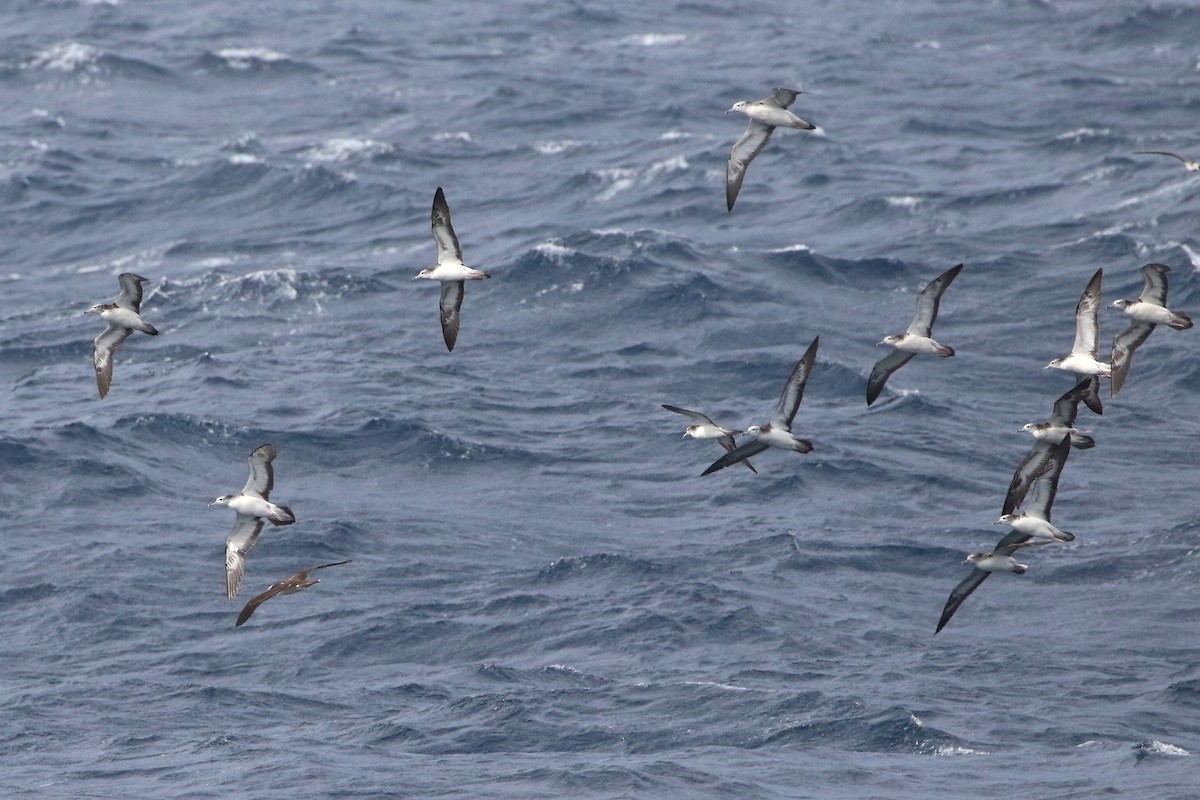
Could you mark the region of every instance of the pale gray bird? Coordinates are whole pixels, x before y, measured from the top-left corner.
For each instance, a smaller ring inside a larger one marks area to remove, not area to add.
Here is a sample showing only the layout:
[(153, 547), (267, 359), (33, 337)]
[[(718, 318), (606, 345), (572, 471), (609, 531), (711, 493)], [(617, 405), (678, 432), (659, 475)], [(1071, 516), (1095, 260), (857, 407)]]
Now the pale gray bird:
[(745, 173), (750, 163), (765, 147), (776, 127), (785, 127), (802, 130), (813, 130), (816, 126), (796, 116), (787, 110), (801, 92), (793, 89), (775, 88), (769, 97), (756, 101), (738, 101), (726, 113), (736, 111), (747, 115), (750, 119), (747, 129), (734, 145), (727, 164), (726, 187), (727, 210), (731, 211), (741, 188)]

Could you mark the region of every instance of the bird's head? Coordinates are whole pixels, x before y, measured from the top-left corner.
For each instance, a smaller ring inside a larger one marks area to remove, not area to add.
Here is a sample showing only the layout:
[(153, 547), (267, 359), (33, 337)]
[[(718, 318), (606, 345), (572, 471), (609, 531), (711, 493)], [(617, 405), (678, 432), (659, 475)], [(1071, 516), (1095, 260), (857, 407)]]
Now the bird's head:
[(209, 504), (209, 507), (216, 505), (221, 505), (228, 506), (234, 495), (224, 495), (216, 498), (213, 502)]
[(1056, 368), (1060, 368), (1064, 361), (1064, 358), (1056, 358), (1047, 364), (1043, 369)]
[(879, 345), (885, 345), (883, 344), (894, 346), (898, 345), (903, 338), (903, 335), (891, 335), (884, 337), (885, 338), (876, 344)]
[(982, 552), (972, 552), (974, 553), (969, 553), (963, 563), (977, 564), (991, 554)]
[(1017, 517), (1013, 514), (1009, 513), (1003, 515), (996, 520), (993, 524), (999, 524), (1012, 525)]
[(1110, 308), (1123, 309), (1128, 305), (1129, 301), (1122, 299), (1117, 299), (1111, 303)]
[(763, 432), (762, 427), (757, 425), (752, 425), (745, 429), (745, 434), (755, 437), (760, 436)]
[(729, 113), (735, 111), (744, 112), (748, 105), (747, 101), (738, 101), (729, 109), (724, 113)]
[(413, 279), (432, 279), (432, 274), (435, 268), (425, 268), (420, 271)]

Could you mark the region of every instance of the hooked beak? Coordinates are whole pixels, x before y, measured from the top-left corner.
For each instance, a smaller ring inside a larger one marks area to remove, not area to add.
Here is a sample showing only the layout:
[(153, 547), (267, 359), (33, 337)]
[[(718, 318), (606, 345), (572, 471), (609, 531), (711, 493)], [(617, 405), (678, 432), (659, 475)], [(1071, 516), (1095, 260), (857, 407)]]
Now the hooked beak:
[(887, 344), (886, 340), (882, 340), (878, 342), (877, 341), (876, 346), (881, 345)]
[(997, 520), (992, 523), (993, 524), (1003, 524), (1001, 520)]

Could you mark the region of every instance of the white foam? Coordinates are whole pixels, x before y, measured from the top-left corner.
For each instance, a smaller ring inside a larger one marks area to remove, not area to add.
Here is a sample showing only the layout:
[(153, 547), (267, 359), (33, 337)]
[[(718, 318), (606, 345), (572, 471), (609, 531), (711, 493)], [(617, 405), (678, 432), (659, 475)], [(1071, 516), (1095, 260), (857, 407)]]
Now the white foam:
[(904, 196), (889, 196), (884, 198), (887, 204), (894, 207), (908, 209), (914, 209), (922, 200), (914, 196), (906, 195)]
[(1110, 129), (1106, 128), (1099, 129), (1087, 127), (1083, 127), (1060, 134), (1054, 138), (1058, 141), (1073, 141), (1077, 142), (1085, 138), (1091, 138), (1110, 134)]
[(434, 134), (433, 141), (446, 141), (450, 140), (454, 141), (471, 142), (472, 138), (470, 133), (466, 131), (454, 131), (450, 132), (441, 132)]
[(1195, 272), (1200, 272), (1200, 253), (1198, 253), (1190, 246), (1184, 243), (1180, 243), (1179, 246), (1187, 255)]
[(1181, 747), (1157, 740), (1150, 740), (1148, 744), (1141, 749), (1147, 752), (1163, 755), (1179, 757), (1184, 757), (1192, 755), (1188, 751)]
[(555, 258), (560, 258), (573, 254), (574, 250), (559, 243), (554, 241), (547, 241), (534, 247), (534, 251), (545, 256)]
[(637, 172), (634, 168), (608, 168), (594, 171), (597, 176), (610, 184), (595, 197), (600, 201), (606, 201), (611, 199), (621, 192), (631, 188), (634, 184)]
[(306, 153), (307, 160), (313, 163), (322, 163), (341, 162), (360, 155), (374, 155), (390, 152), (393, 147), (389, 144), (368, 139), (334, 137), (310, 149)]
[(811, 252), (811, 247), (802, 243), (799, 243), (777, 248), (770, 249), (766, 252), (775, 253), (804, 252)]
[(236, 165), (255, 164), (263, 163), (263, 159), (254, 155), (246, 153), (234, 153), (229, 156), (229, 162)]
[(289, 59), (286, 54), (263, 47), (249, 47), (247, 48), (227, 48), (216, 51), (216, 55), (227, 63), (230, 68), (243, 70), (251, 68), (256, 63), (275, 63)]
[(934, 751), (934, 756), (950, 756), (973, 755), (977, 754), (982, 755), (988, 754), (984, 751), (953, 745), (939, 745)]
[(538, 152), (544, 155), (554, 155), (583, 146), (586, 143), (576, 140), (560, 140), (556, 141), (543, 141), (534, 143), (533, 147)]
[(663, 132), (659, 137), (659, 141), (671, 141), (688, 138), (692, 135), (689, 133), (677, 130)]
[(98, 49), (89, 45), (77, 42), (60, 42), (40, 51), (28, 62), (28, 66), (54, 71), (69, 72), (80, 70), (94, 71), (96, 61), (100, 54)]
[(711, 687), (729, 691), (742, 692), (751, 691), (750, 687), (746, 687), (710, 681), (684, 681), (682, 685)]
[(679, 155), (655, 163), (651, 166), (648, 172), (649, 178), (663, 173), (682, 171), (687, 169), (689, 165), (686, 157)]
[(623, 44), (648, 47), (678, 44), (684, 42), (687, 38), (686, 34), (678, 33), (646, 33), (644, 34), (636, 34), (628, 36), (619, 41)]

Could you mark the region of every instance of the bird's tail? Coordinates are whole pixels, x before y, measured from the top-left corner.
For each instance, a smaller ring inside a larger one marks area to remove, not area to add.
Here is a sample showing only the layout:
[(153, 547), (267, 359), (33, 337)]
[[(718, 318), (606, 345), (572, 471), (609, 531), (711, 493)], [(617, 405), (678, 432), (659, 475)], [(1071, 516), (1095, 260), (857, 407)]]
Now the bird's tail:
[(1193, 327), (1193, 323), (1189, 315), (1183, 312), (1172, 312), (1172, 317), (1169, 326), (1176, 330), (1186, 330)]
[(1011, 571), (1017, 574), (1022, 574), (1026, 572), (1028, 568), (1026, 564), (1014, 563)]
[(154, 326), (147, 322), (143, 322), (143, 326), (140, 330), (145, 333), (156, 336), (159, 335), (159, 332)]
[(1089, 449), (1095, 446), (1095, 442), (1094, 438), (1077, 430), (1070, 431), (1071, 446), (1080, 449)]
[(296, 522), (296, 516), (290, 507), (281, 505), (274, 506), (279, 513), (278, 515), (273, 514), (269, 519), (275, 526), (283, 526), (292, 524)]
[(1055, 540), (1063, 543), (1072, 541), (1076, 538), (1074, 534), (1063, 531), (1057, 531), (1054, 535)]
[(948, 346), (942, 345), (939, 344), (937, 352), (937, 355), (941, 357), (951, 357), (955, 355), (954, 349)]
[(802, 439), (797, 439), (793, 449), (798, 452), (803, 453), (807, 453), (813, 451), (813, 445), (811, 441)]

